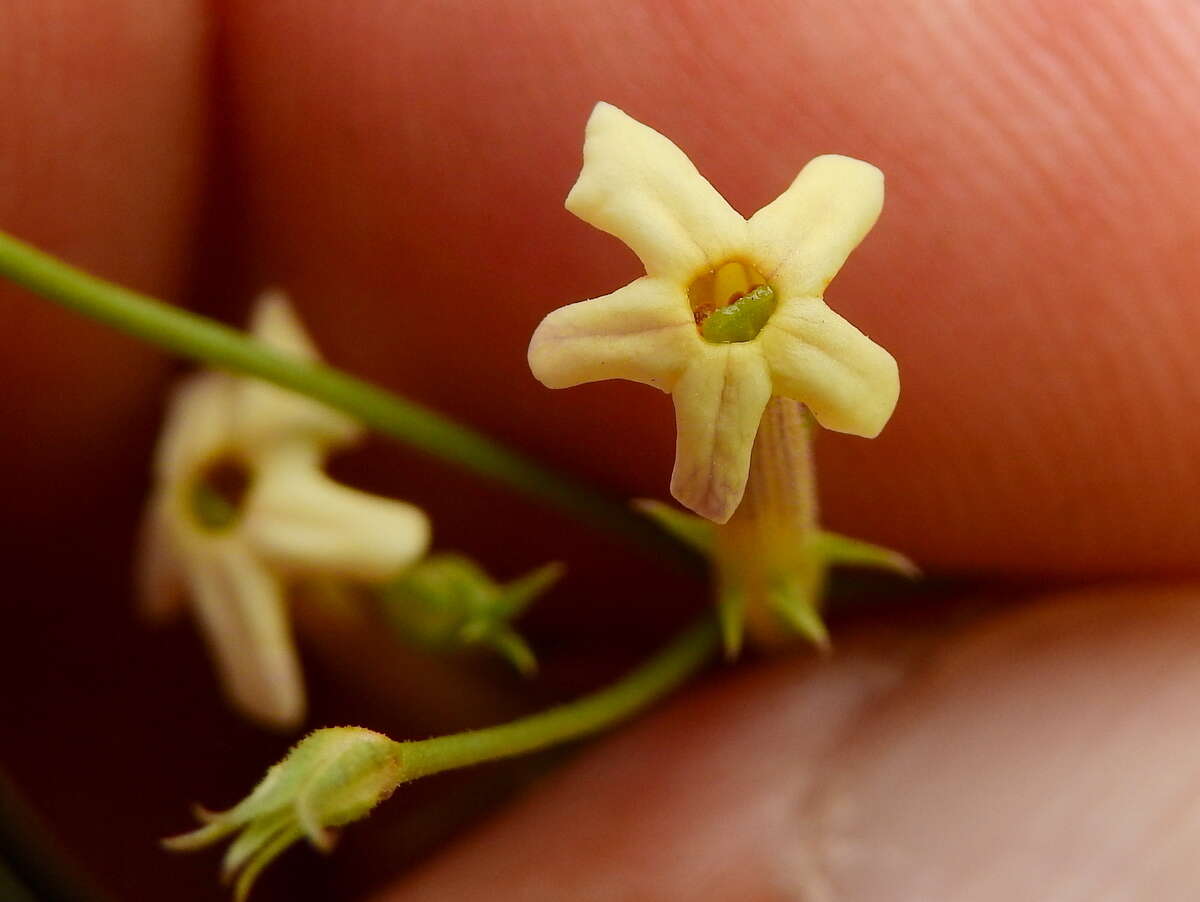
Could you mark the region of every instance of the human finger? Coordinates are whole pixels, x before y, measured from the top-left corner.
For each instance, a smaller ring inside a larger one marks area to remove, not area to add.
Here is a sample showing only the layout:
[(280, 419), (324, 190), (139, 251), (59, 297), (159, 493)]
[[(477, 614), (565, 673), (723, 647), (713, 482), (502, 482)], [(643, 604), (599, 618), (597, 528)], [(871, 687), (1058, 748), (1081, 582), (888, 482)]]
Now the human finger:
[(937, 635), (865, 632), (846, 639), (838, 656), (818, 663), (781, 662), (701, 690), (604, 742), (406, 880), (375, 897), (377, 902), (456, 899), (484, 893), (509, 900), (645, 899), (752, 900), (817, 899), (906, 901), (968, 898), (980, 900), (1189, 898), (1200, 884), (1193, 851), (1200, 838), (1200, 768), (1193, 755), (1200, 728), (1193, 701), (1200, 668), (1194, 649), (1200, 625), (1196, 586), (1128, 585), (1048, 594)]
[(828, 522), (903, 548), (933, 569), (1071, 574), (1191, 571), (1200, 525), (1179, 513), (1200, 500), (1199, 372), (1191, 346), (1200, 333), (1200, 314), (1189, 299), (1200, 285), (1200, 166), (1194, 154), (1200, 123), (1191, 99), (1200, 85), (1200, 15), (1193, 4), (1056, 4), (1025, 0), (986, 5), (838, 3), (552, 2), (331, 5), (253, 1), (229, 3), (230, 64), (250, 200), (249, 229), (267, 276), (292, 286), (334, 359), (524, 445), (528, 450), (629, 494), (663, 496), (670, 467), (672, 428), (666, 400), (640, 386), (612, 383), (551, 393), (534, 383), (526, 369), (524, 347), (539, 318), (564, 302), (606, 293), (637, 274), (637, 265), (618, 243), (571, 220), (560, 205), (578, 170), (583, 121), (596, 99), (611, 100), (676, 140), (735, 205), (747, 213), (775, 197), (809, 156), (833, 150), (873, 160), (889, 175), (884, 217), (827, 293), (832, 305), (896, 354), (904, 383), (898, 414), (878, 442), (823, 436), (820, 451)]
[[(190, 0), (115, 0), (98, 8), (85, 0), (50, 0), (33, 4), (10, 0), (0, 4), (0, 103), (6, 114), (0, 134), (0, 228), (115, 281), (170, 298), (181, 297), (198, 209), (205, 143), (202, 120), (206, 90), (207, 24), (199, 4)], [(107, 485), (123, 485), (138, 461), (166, 362), (155, 350), (65, 312), (7, 283), (1, 283), (0, 304), (5, 320), (0, 357), (0, 406), (7, 423), (0, 483), (10, 521), (31, 529), (62, 525), (105, 495)]]

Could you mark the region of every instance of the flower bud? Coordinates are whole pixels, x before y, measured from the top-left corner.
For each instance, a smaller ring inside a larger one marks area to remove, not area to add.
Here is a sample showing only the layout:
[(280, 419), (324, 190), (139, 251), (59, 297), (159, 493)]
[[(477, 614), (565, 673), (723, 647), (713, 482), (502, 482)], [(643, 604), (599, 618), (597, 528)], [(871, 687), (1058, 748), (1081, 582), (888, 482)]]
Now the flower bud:
[(232, 809), (215, 813), (198, 810), (198, 817), (206, 823), (197, 830), (164, 840), (164, 845), (171, 850), (190, 851), (210, 845), (234, 833), (240, 833), (228, 849), (223, 864), (224, 878), (234, 881), (235, 897), (242, 901), (260, 872), (290, 845), (305, 836), (318, 848), (328, 852), (334, 840), (333, 828), (362, 818), (404, 781), (400, 744), (381, 734), (363, 728), (341, 727), (314, 731), (297, 744), (282, 761), (271, 767), (252, 793)]
[(497, 583), (472, 561), (457, 554), (440, 554), (426, 558), (406, 570), (386, 588), (383, 597), (384, 613), (390, 623), (408, 641), (431, 650), (450, 651), (473, 645), (484, 645), (504, 655), (523, 676), (536, 672), (536, 661), (527, 644), (510, 626), (510, 622), (560, 578), (563, 568), (558, 564), (545, 565), (508, 584)]

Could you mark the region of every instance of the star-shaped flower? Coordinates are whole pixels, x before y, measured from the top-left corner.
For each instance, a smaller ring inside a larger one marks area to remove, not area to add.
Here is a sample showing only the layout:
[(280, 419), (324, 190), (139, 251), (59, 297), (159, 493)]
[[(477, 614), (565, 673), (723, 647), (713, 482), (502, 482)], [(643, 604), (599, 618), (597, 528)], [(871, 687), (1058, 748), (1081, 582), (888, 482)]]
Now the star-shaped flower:
[(878, 435), (895, 407), (899, 389), (897, 365), (891, 356), (823, 303), (822, 292), (879, 216), (883, 195), (883, 174), (869, 164), (843, 156), (819, 156), (806, 165), (786, 191), (747, 220), (733, 210), (673, 143), (607, 103), (596, 106), (587, 125), (582, 172), (565, 205), (581, 219), (623, 240), (640, 258), (648, 275), (604, 297), (572, 304), (548, 315), (530, 340), (529, 363), (535, 376), (551, 389), (614, 377), (642, 382), (673, 394), (676, 413), (678, 446), (670, 490), (681, 503), (714, 522), (725, 523), (740, 503), (745, 488), (754, 438), (764, 409), (772, 394), (799, 400), (825, 428), (867, 437)]
[[(273, 726), (292, 727), (302, 719), (305, 706), (303, 684), (285, 606), (286, 581), (305, 576), (335, 577), (372, 582), (385, 582), (423, 554), (430, 540), (427, 517), (412, 505), (371, 495), (336, 484), (321, 469), (329, 450), (355, 442), (363, 429), (346, 416), (312, 400), (261, 381), (208, 371), (190, 378), (176, 390), (156, 453), (156, 485), (148, 507), (140, 565), (141, 588), (148, 611), (156, 616), (172, 613), (188, 595), (212, 651), (227, 694), (244, 713)], [(283, 295), (270, 292), (257, 303), (250, 328), (255, 338), (278, 351), (314, 362), (319, 356)]]

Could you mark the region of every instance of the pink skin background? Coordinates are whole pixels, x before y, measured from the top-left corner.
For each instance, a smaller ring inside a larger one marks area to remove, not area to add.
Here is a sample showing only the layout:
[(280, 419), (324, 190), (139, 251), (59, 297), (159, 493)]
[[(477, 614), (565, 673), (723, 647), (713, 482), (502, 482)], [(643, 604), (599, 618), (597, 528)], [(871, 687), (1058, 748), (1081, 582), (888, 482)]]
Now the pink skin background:
[[(589, 228), (561, 208), (578, 169), (582, 128), (594, 101), (605, 99), (665, 132), (743, 214), (766, 204), (815, 153), (838, 152), (880, 166), (889, 180), (884, 217), (828, 291), (830, 304), (887, 347), (900, 362), (903, 387), (899, 411), (877, 441), (822, 435), (818, 451), (825, 519), (831, 526), (907, 550), (930, 573), (966, 576), (979, 588), (846, 630), (826, 663), (805, 656), (739, 668), (590, 749), (420, 868), (385, 882), (364, 845), (317, 866), (300, 855), (269, 876), (263, 894), (313, 894), (321, 879), (380, 899), (1192, 899), (1200, 888), (1200, 9), (1190, 2), (0, 0), (0, 225), (94, 272), (234, 321), (264, 281), (286, 285), (329, 358), (625, 496), (665, 495), (673, 439), (669, 400), (642, 386), (612, 383), (550, 393), (530, 377), (523, 358), (529, 333), (550, 308), (617, 288), (639, 272), (619, 242)], [(237, 723), (214, 697), (199, 643), (186, 630), (148, 633), (132, 615), (126, 574), (152, 434), (172, 364), (152, 351), (6, 287), (0, 289), (0, 406), (6, 423), (0, 755), (54, 834), (120, 898), (220, 899), (211, 858), (165, 859), (152, 838), (185, 827), (186, 801), (231, 802), (286, 742)], [(703, 601), (699, 588), (635, 560), (610, 543), (445, 468), (381, 446), (359, 468), (372, 486), (427, 504), (445, 541), (510, 574), (557, 556), (575, 574), (536, 617), (543, 636), (621, 636), (646, 646)], [(372, 715), (371, 702), (316, 703), (333, 718)]]

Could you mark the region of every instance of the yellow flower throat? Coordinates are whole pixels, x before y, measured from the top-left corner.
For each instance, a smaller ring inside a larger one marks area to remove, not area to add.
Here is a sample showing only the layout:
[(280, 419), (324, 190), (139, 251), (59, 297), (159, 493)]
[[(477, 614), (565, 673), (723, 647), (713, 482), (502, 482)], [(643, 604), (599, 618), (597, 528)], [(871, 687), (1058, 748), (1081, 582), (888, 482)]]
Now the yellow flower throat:
[(216, 458), (203, 467), (192, 483), (185, 502), (192, 521), (205, 532), (221, 532), (232, 528), (241, 517), (243, 502), (252, 481), (252, 471), (246, 463), (232, 454), (225, 454)]

